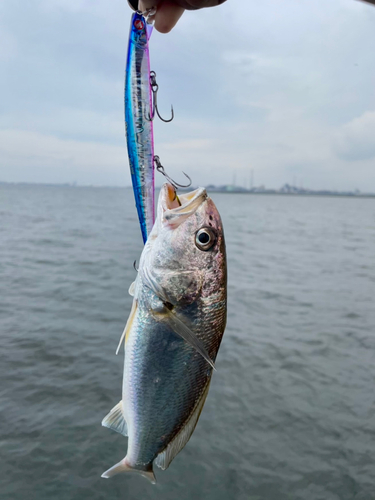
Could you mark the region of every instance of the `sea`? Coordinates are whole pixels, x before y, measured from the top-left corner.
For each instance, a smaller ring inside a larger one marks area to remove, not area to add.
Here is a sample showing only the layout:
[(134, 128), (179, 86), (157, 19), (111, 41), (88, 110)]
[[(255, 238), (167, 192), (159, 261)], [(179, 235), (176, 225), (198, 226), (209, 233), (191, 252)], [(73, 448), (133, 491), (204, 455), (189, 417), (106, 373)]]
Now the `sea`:
[(32, 185), (0, 185), (0, 499), (5, 500), (362, 500), (375, 500), (375, 199), (358, 198), (211, 193), (223, 219), (228, 255), (228, 321), (206, 404), (192, 438), (166, 472), (156, 468), (156, 486), (136, 475), (126, 474), (102, 480), (101, 473), (126, 456), (127, 438), (101, 426), (101, 420), (121, 398), (123, 354), (114, 354), (130, 310), (131, 300), (127, 290), (137, 274), (132, 263), (140, 257), (142, 242), (131, 189)]

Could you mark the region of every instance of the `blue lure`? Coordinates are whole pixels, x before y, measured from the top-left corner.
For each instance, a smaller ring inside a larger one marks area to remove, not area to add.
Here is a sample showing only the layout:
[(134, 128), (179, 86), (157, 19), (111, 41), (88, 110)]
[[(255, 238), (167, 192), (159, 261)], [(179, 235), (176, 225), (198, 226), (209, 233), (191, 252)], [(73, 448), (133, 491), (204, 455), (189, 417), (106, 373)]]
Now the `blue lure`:
[(142, 13), (136, 12), (132, 15), (130, 29), (126, 67), (125, 86), (125, 115), (126, 133), (129, 161), (134, 194), (144, 244), (155, 222), (154, 194), (155, 190), (154, 181), (154, 156), (152, 102), (152, 95), (148, 41), (152, 33), (153, 25), (148, 23), (146, 18)]

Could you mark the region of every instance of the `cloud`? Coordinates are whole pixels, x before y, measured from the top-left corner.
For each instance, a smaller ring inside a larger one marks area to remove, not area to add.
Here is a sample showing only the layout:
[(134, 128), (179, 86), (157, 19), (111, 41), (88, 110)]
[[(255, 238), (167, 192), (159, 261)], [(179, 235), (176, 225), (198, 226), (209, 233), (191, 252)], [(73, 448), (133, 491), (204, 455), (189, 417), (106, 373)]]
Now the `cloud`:
[(351, 161), (356, 161), (367, 160), (375, 158), (375, 111), (368, 111), (341, 127), (335, 138), (334, 149), (338, 157), (344, 160)]
[[(185, 13), (174, 30), (167, 36), (154, 32), (151, 39), (151, 67), (157, 72), (160, 89), (158, 97), (161, 114), (168, 114), (172, 102), (176, 118), (169, 124), (154, 121), (155, 149), (170, 176), (178, 178), (182, 170), (191, 175), (195, 184), (222, 183), (232, 182), (234, 171), (238, 179), (248, 178), (250, 169), (255, 169), (255, 181), (274, 188), (291, 181), (291, 173), (298, 173), (305, 186), (350, 189), (354, 187), (375, 189), (375, 180), (371, 173), (371, 118), (365, 118), (365, 125), (357, 124), (357, 117), (366, 117), (375, 110), (373, 50), (375, 43), (375, 8), (352, 0), (318, 0), (309, 3), (289, 0), (280, 8), (279, 0), (256, 2), (230, 0), (217, 8)], [(25, 2), (15, 0), (1, 4), (0, 31), (0, 95), (1, 165), (0, 180), (31, 180), (43, 182), (77, 182), (91, 184), (125, 184), (129, 182), (124, 131), (123, 102), (123, 83), (130, 10), (124, 0), (98, 1), (77, 0), (32, 0)], [(355, 158), (363, 175), (361, 179), (354, 177), (348, 165), (349, 158)]]
[(64, 140), (56, 137), (34, 132), (18, 130), (1, 130), (0, 135), (0, 171), (6, 171), (10, 172), (8, 179), (6, 174), (2, 180), (9, 181), (20, 181), (33, 182), (40, 179), (40, 175), (44, 176), (43, 182), (55, 183), (75, 181), (84, 184), (95, 184), (110, 185), (120, 181), (122, 185), (130, 182), (129, 170), (125, 145), (121, 147), (98, 143), (71, 140)]
[(212, 143), (210, 140), (206, 139), (193, 139), (191, 140), (187, 140), (178, 142), (168, 143), (167, 143), (163, 145), (165, 149), (170, 150), (198, 150), (207, 149)]
[(0, 31), (0, 62), (7, 62), (15, 58), (18, 52), (17, 49), (17, 41), (15, 37), (5, 29)]

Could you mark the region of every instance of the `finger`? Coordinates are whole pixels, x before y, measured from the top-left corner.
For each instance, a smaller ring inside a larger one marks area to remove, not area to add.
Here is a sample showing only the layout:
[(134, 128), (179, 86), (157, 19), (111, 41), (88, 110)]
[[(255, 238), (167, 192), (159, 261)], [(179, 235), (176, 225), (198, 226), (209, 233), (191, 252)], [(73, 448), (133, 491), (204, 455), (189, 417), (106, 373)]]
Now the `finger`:
[[(170, 0), (168, 3), (176, 4), (185, 9), (194, 10), (203, 8), (207, 7), (211, 7), (219, 5), (225, 2), (227, 0)], [(156, 6), (160, 3), (165, 3), (165, 0), (139, 0), (139, 10), (143, 11)], [(128, 0), (128, 2), (133, 4), (137, 3), (137, 0)], [(363, 0), (366, 1), (375, 1), (375, 0)]]
[(171, 31), (178, 21), (182, 15), (185, 9), (171, 1), (165, 0), (159, 4), (155, 17), (155, 22), (154, 27), (161, 33), (167, 33)]
[(148, 9), (150, 9), (157, 6), (160, 2), (160, 0), (139, 0), (139, 5), (138, 9), (142, 12), (143, 12)]
[(175, 0), (176, 3), (188, 10), (194, 10), (209, 7), (217, 6), (225, 2), (227, 0)]

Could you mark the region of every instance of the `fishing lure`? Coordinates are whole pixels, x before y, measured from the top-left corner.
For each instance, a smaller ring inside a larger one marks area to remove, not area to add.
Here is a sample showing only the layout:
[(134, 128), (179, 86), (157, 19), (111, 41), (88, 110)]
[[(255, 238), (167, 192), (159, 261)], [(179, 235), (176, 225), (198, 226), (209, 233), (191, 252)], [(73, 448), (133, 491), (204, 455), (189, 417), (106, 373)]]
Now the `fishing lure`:
[(155, 222), (154, 193), (155, 189), (154, 182), (154, 154), (153, 131), (153, 120), (156, 113), (162, 120), (167, 122), (173, 119), (173, 107), (172, 116), (169, 120), (165, 120), (160, 116), (157, 105), (157, 94), (158, 88), (155, 72), (150, 72), (149, 41), (153, 27), (151, 19), (155, 12), (154, 8), (142, 13), (138, 11), (133, 14), (131, 20), (126, 67), (125, 88), (125, 115), (126, 133), (129, 161), (134, 194), (144, 244)]

